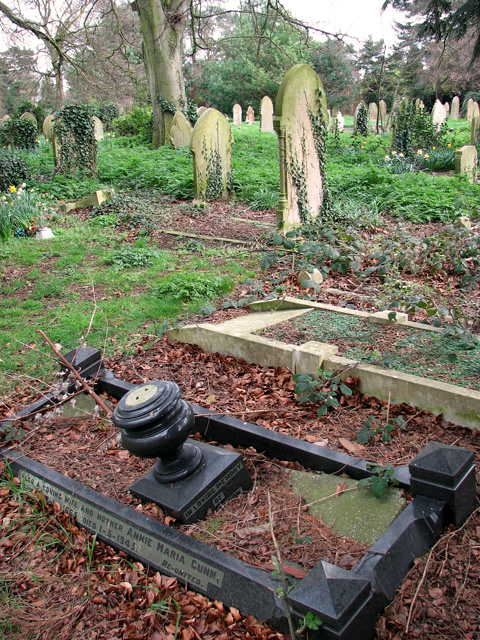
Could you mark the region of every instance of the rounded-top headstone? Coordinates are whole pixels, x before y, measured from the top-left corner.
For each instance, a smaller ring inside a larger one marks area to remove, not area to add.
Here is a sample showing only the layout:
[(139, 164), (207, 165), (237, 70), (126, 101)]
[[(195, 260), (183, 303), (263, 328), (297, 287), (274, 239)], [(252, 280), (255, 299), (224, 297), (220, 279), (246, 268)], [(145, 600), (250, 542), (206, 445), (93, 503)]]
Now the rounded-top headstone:
[(236, 125), (241, 125), (242, 123), (242, 109), (240, 104), (236, 103), (233, 107), (233, 124)]
[(38, 129), (38, 125), (36, 117), (31, 113), (29, 112), (24, 112), (20, 117), (21, 120), (27, 120), (33, 123), (36, 129), (37, 127)]
[(5, 122), (10, 119), (10, 116), (7, 114), (0, 118), (0, 126), (3, 126), (4, 122)]
[(264, 96), (260, 104), (260, 115), (261, 113), (260, 129), (261, 131), (270, 132), (274, 132), (273, 125), (273, 105), (272, 101), (268, 96)]
[(96, 116), (92, 116), (92, 118), (94, 126), (94, 130), (95, 140), (98, 141), (103, 139), (104, 137), (104, 130), (102, 121)]
[(203, 106), (201, 106), (197, 108), (197, 114), (199, 117), (205, 113), (208, 110), (207, 107)]
[(438, 128), (446, 121), (447, 117), (447, 112), (445, 107), (440, 100), (436, 100), (436, 101), (432, 110), (431, 116), (431, 120), (432, 124)]
[(254, 112), (254, 111), (251, 105), (250, 104), (247, 110), (246, 121), (246, 122), (250, 124), (253, 124), (255, 119)]
[(43, 122), (42, 129), (46, 140), (51, 140), (53, 135), (54, 117), (53, 115), (47, 115)]
[(457, 119), (459, 118), (460, 106), (460, 101), (458, 96), (455, 96), (452, 101), (452, 103), (450, 113), (450, 118), (453, 119)]

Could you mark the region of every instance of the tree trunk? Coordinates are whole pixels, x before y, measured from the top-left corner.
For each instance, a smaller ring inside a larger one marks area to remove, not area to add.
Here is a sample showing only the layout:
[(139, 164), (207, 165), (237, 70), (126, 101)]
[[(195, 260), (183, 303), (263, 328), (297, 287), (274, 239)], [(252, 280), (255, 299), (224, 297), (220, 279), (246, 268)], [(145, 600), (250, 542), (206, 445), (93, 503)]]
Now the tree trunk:
[(181, 46), (185, 23), (186, 10), (188, 6), (188, 0), (137, 0), (133, 8), (138, 11), (143, 39), (144, 62), (148, 79), (153, 111), (153, 146), (157, 147), (170, 144), (170, 131), (174, 114), (162, 108), (161, 100), (168, 101), (180, 109), (180, 103), (185, 100), (185, 89), (182, 68)]
[(62, 108), (64, 101), (63, 65), (63, 61), (62, 57), (55, 48), (47, 44), (47, 46), (52, 63), (53, 73), (54, 73), (55, 95), (55, 110), (57, 111)]

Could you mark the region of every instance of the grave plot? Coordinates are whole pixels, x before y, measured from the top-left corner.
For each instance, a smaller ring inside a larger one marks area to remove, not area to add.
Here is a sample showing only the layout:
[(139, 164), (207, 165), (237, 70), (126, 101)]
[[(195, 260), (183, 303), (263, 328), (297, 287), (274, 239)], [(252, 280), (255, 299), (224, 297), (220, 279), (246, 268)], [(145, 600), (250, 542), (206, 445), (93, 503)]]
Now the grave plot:
[[(317, 638), (371, 638), (376, 613), (391, 599), (416, 555), (425, 551), (436, 539), (446, 523), (451, 521), (458, 527), (474, 507), (475, 499), (473, 452), (431, 443), (410, 466), (411, 478), (406, 467), (398, 468), (395, 473), (404, 488), (409, 489), (415, 498), (355, 566), (353, 570), (347, 571), (311, 553), (315, 566), (288, 595), (288, 602), (298, 618), (311, 613), (319, 616), (323, 623)], [(99, 469), (88, 479), (79, 482), (49, 469), (22, 454), (11, 452), (7, 454), (16, 472), (28, 486), (41, 488), (47, 497), (72, 513), (80, 524), (133, 557), (180, 579), (213, 598), (269, 621), (283, 631), (286, 623), (283, 601), (275, 595), (275, 585), (270, 572), (260, 571), (200, 543), (159, 522), (148, 509), (131, 509), (119, 501), (119, 487), (110, 487), (117, 495), (116, 501), (85, 485), (107, 487), (109, 482), (101, 478)], [(334, 473), (346, 472), (354, 478), (368, 478), (372, 476), (365, 462), (232, 418), (222, 418), (201, 407), (194, 407), (196, 418), (195, 428), (207, 438), (233, 445), (253, 446), (271, 457), (299, 463), (308, 468)], [(96, 387), (120, 398), (134, 386), (104, 374)], [(123, 482), (128, 459), (120, 455), (110, 472), (115, 479), (121, 473)], [(87, 452), (85, 461), (98, 446), (86, 447), (84, 437), (80, 436), (81, 447)], [(219, 528), (203, 532), (218, 537)], [(278, 474), (273, 481), (278, 485), (283, 481)], [(61, 459), (61, 447), (56, 447), (57, 458)], [(109, 433), (107, 441), (111, 445), (112, 437)], [(444, 474), (446, 464), (451, 472)], [(68, 465), (68, 454), (63, 464)], [(228, 502), (226, 516), (230, 515)]]

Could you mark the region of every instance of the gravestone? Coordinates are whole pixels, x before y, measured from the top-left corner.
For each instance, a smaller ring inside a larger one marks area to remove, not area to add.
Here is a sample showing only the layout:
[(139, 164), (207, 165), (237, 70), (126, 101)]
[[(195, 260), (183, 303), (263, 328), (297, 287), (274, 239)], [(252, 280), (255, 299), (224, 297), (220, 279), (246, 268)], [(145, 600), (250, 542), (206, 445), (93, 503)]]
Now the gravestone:
[(446, 102), (444, 106), (445, 106), (446, 115), (448, 116), (450, 112), (450, 106), (449, 102)]
[(10, 116), (7, 114), (0, 119), (0, 126), (3, 126), (4, 122), (5, 122), (10, 119)]
[(174, 116), (171, 132), (171, 142), (175, 149), (185, 146), (189, 146), (192, 134), (192, 127), (182, 111), (177, 111)]
[(207, 110), (207, 107), (203, 106), (201, 106), (197, 108), (197, 114), (199, 117), (204, 114)]
[(277, 208), (277, 226), (287, 229), (301, 224), (316, 217), (321, 213), (324, 202), (325, 158), (325, 136), (327, 121), (327, 109), (326, 98), (322, 83), (315, 71), (305, 64), (299, 64), (291, 68), (287, 73), (279, 89), (275, 105), (274, 127), (279, 139), (280, 185), (280, 196)]
[(421, 111), (425, 111), (425, 106), (422, 100), (421, 99), (417, 99), (415, 102), (415, 108), (417, 112)]
[(480, 116), (476, 116), (472, 119), (471, 132), (471, 140), (470, 144), (473, 145), (480, 145)]
[(225, 116), (215, 109), (208, 109), (198, 120), (193, 130), (190, 143), (190, 147), (193, 157), (194, 185), (194, 195), (197, 200), (210, 200), (228, 198), (232, 174), (232, 137), (229, 124)]
[(369, 104), (369, 121), (372, 121), (377, 122), (378, 110), (377, 104), (373, 102)]
[(469, 99), (467, 103), (467, 116), (466, 114), (467, 120), (471, 121), (473, 117), (473, 111), (474, 107), (473, 106), (474, 102), (472, 98), (469, 98)]
[(344, 117), (340, 111), (338, 110), (336, 115), (337, 123), (337, 127), (339, 132), (342, 132), (344, 129)]
[(274, 132), (273, 125), (273, 104), (271, 100), (267, 95), (262, 100), (260, 104), (260, 115), (261, 113), (260, 129), (261, 131), (270, 132)]
[(431, 120), (432, 124), (435, 128), (440, 129), (442, 125), (446, 120), (447, 114), (445, 106), (440, 102), (441, 101), (437, 99), (432, 110), (431, 116)]
[(242, 109), (241, 107), (238, 103), (234, 105), (233, 110), (233, 125), (241, 125), (242, 123)]
[(466, 173), (471, 183), (476, 181), (476, 171), (478, 156), (476, 147), (472, 145), (467, 145), (462, 147), (456, 152), (455, 161), (455, 174), (461, 174)]
[(46, 139), (47, 140), (51, 140), (53, 135), (54, 116), (52, 115), (48, 115), (44, 120), (42, 127), (43, 132)]
[(455, 96), (452, 101), (451, 109), (450, 114), (450, 118), (455, 120), (459, 118), (460, 106), (460, 101), (458, 96)]
[(31, 122), (34, 124), (35, 128), (38, 129), (38, 125), (37, 120), (33, 114), (29, 112), (24, 112), (20, 117), (21, 120), (27, 120)]
[(353, 132), (356, 133), (357, 129), (358, 114), (360, 109), (362, 105), (362, 102), (361, 102), (359, 103), (358, 103), (355, 109), (353, 119), (354, 117), (353, 124)]
[(473, 105), (473, 110), (472, 121), (473, 119), (473, 118), (478, 117), (480, 116), (480, 107), (478, 103), (479, 102), (474, 102)]
[(94, 130), (95, 140), (98, 141), (103, 139), (104, 137), (104, 130), (102, 121), (96, 116), (92, 116), (92, 118), (94, 126)]
[(387, 120), (387, 109), (386, 102), (382, 99), (379, 104), (380, 112), (380, 123), (382, 127), (385, 127)]
[(250, 104), (247, 110), (246, 121), (249, 124), (253, 124), (255, 119), (254, 116), (254, 111)]

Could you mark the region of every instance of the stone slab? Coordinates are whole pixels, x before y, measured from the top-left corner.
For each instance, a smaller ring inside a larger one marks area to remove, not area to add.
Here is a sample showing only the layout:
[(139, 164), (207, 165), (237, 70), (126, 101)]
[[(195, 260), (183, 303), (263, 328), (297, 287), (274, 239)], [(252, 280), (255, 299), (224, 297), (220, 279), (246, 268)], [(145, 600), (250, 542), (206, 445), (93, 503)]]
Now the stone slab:
[(64, 476), (17, 452), (4, 450), (3, 454), (9, 462), (13, 472), (21, 481), (26, 489), (38, 489), (42, 491), (47, 501), (58, 503), (61, 509), (70, 515), (83, 527), (108, 544), (156, 570), (176, 578), (182, 583), (215, 600), (219, 600), (228, 606), (234, 606), (247, 615), (252, 615), (271, 624), (281, 631), (286, 629), (285, 605), (276, 593), (278, 583), (266, 572), (251, 566), (155, 520), (127, 506), (117, 502), (78, 482)]
[[(391, 487), (379, 500), (367, 489), (351, 491), (357, 487), (357, 482), (351, 478), (339, 477), (334, 475), (313, 473), (293, 470), (289, 472), (294, 491), (303, 497), (306, 504), (311, 504), (308, 511), (321, 520), (341, 536), (348, 537), (371, 546), (385, 531), (406, 506), (406, 501), (400, 489)], [(318, 501), (335, 495), (340, 483), (350, 490), (336, 497), (319, 502)]]
[(195, 446), (199, 448), (204, 457), (201, 465), (191, 476), (171, 484), (162, 484), (155, 480), (152, 469), (129, 488), (132, 494), (143, 501), (152, 502), (160, 506), (182, 524), (190, 524), (203, 519), (209, 509), (214, 510), (218, 508), (223, 504), (251, 487), (252, 482), (241, 456), (237, 453), (229, 451), (200, 442), (195, 442)]
[(378, 311), (380, 312), (371, 313), (368, 318), (368, 322), (374, 324), (388, 325), (401, 324), (405, 324), (408, 320), (408, 314), (390, 310)]

